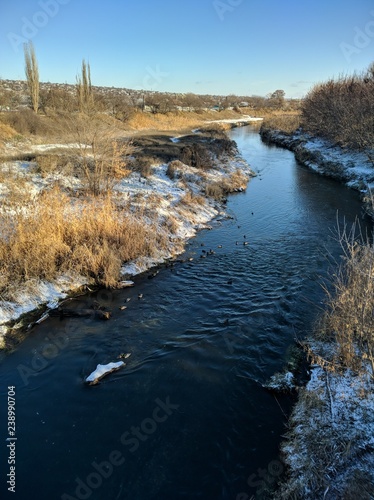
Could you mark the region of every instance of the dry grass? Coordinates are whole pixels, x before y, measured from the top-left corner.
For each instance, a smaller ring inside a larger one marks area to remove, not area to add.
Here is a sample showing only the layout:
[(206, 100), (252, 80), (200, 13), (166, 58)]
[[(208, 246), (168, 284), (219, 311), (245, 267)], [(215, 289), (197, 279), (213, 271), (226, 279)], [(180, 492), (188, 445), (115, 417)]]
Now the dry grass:
[(155, 223), (140, 221), (136, 213), (130, 214), (117, 209), (110, 197), (81, 200), (73, 204), (70, 198), (56, 188), (42, 195), (28, 210), (9, 216), (3, 214), (0, 219), (2, 238), (0, 242), (0, 274), (1, 278), (0, 293), (3, 297), (10, 294), (10, 290), (19, 283), (36, 278), (50, 280), (65, 272), (72, 271), (94, 279), (98, 283), (107, 286), (114, 286), (120, 277), (120, 268), (122, 263), (142, 255), (153, 255), (156, 250), (167, 246), (166, 237), (156, 230)]
[(280, 114), (268, 117), (264, 121), (262, 125), (263, 129), (275, 130), (289, 134), (293, 134), (300, 127), (301, 119), (299, 113), (294, 113), (290, 114)]
[(316, 358), (315, 353), (309, 353), (313, 359), (331, 370), (351, 369), (357, 373), (366, 371), (369, 363), (371, 367), (371, 375), (374, 379), (374, 246), (369, 243), (362, 245), (350, 240), (348, 235), (342, 234), (345, 252), (345, 259), (344, 264), (335, 276), (332, 293), (326, 289), (327, 299), (327, 310), (320, 320), (318, 326), (318, 337), (333, 340), (336, 345), (335, 353), (331, 359)]
[(157, 164), (157, 159), (153, 157), (145, 155), (143, 156), (139, 155), (135, 155), (135, 157), (128, 162), (128, 166), (132, 171), (137, 172), (142, 176), (146, 178), (152, 174), (154, 165)]
[(207, 196), (217, 200), (219, 200), (231, 193), (243, 190), (246, 188), (248, 181), (248, 177), (241, 171), (238, 169), (229, 175), (222, 177), (220, 180), (212, 182), (208, 182), (205, 187), (205, 193)]
[(4, 123), (0, 122), (0, 148), (2, 148), (4, 141), (10, 140), (11, 139), (15, 136), (17, 135), (17, 131), (9, 125)]
[(184, 165), (180, 160), (174, 160), (170, 162), (169, 162), (167, 167), (166, 174), (171, 180), (175, 180), (176, 178), (181, 177), (181, 170), (183, 169)]
[(218, 182), (212, 182), (207, 184), (205, 188), (205, 192), (206, 196), (210, 197), (216, 200), (221, 200), (224, 196), (224, 190), (222, 186), (222, 183)]
[(155, 130), (172, 131), (189, 130), (198, 127), (203, 124), (208, 120), (215, 120), (231, 118), (236, 118), (241, 115), (235, 112), (226, 110), (219, 113), (212, 111), (205, 111), (201, 113), (191, 112), (175, 112), (164, 114), (155, 114), (139, 112), (139, 111), (134, 114), (127, 123), (128, 128), (132, 130), (142, 131), (147, 130)]
[(198, 205), (202, 206), (205, 205), (206, 200), (203, 196), (199, 195), (196, 194), (191, 191), (187, 191), (187, 193), (181, 198), (180, 203), (181, 203), (188, 206)]

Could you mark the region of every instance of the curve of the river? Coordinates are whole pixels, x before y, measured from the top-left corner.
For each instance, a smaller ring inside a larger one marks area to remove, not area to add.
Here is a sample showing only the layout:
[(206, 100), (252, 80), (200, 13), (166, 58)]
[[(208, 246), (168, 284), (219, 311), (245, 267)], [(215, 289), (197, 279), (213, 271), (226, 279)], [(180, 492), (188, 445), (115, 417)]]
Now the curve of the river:
[[(260, 385), (284, 365), (288, 349), (296, 337), (303, 337), (310, 331), (323, 299), (321, 280), (326, 278), (330, 263), (341, 254), (336, 231), (337, 223), (351, 225), (358, 216), (364, 230), (370, 226), (362, 219), (359, 195), (336, 182), (322, 177), (297, 164), (289, 151), (264, 145), (255, 130), (244, 126), (229, 133), (258, 176), (250, 181), (247, 191), (230, 197), (226, 210), (234, 218), (215, 221), (213, 231), (202, 231), (187, 247), (186, 261), (161, 270), (154, 279), (147, 279), (147, 275), (136, 277), (136, 288), (115, 292), (102, 291), (73, 303), (78, 308), (95, 298), (112, 309), (114, 318), (106, 323), (93, 320), (50, 318), (32, 331), (30, 335), (0, 366), (1, 394), (1, 488), (7, 494), (8, 451), (6, 439), (6, 399), (8, 386), (16, 386), (16, 498), (45, 500), (72, 499), (113, 500), (245, 499), (260, 493), (265, 482), (274, 483), (279, 475), (278, 449), (291, 402), (285, 398), (275, 398)], [(100, 363), (115, 361), (120, 353), (132, 353), (125, 368), (111, 375), (94, 388), (86, 386), (83, 379)]]

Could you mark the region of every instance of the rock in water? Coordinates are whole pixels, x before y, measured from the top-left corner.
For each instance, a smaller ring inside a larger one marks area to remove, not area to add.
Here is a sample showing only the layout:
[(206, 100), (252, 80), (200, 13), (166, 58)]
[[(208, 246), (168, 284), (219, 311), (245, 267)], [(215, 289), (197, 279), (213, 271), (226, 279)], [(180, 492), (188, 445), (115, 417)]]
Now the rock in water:
[(111, 373), (118, 370), (126, 364), (122, 361), (118, 361), (120, 362), (114, 362), (104, 365), (98, 364), (95, 371), (90, 374), (86, 379), (85, 381), (90, 385), (96, 385), (102, 378), (110, 373)]
[(295, 382), (295, 378), (292, 372), (283, 372), (281, 373), (277, 373), (272, 376), (269, 381), (268, 381), (262, 386), (270, 391), (282, 393), (280, 392), (291, 392), (296, 389)]

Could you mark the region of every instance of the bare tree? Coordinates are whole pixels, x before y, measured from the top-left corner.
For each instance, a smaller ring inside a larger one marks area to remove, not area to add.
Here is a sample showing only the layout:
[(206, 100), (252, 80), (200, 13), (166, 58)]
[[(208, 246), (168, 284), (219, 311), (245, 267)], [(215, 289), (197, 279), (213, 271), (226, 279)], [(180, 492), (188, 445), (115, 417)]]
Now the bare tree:
[(82, 60), (81, 75), (76, 76), (77, 84), (76, 82), (77, 94), (80, 112), (88, 112), (92, 110), (93, 106), (93, 96), (92, 91), (91, 78), (90, 65), (86, 63), (84, 59)]
[(36, 114), (39, 108), (39, 74), (38, 65), (33, 44), (30, 41), (28, 44), (24, 44), (25, 67), (25, 71), (29, 93), (33, 109)]
[(279, 89), (275, 91), (269, 96), (269, 101), (270, 107), (272, 107), (276, 109), (280, 109), (284, 106), (285, 100), (285, 91), (280, 89)]

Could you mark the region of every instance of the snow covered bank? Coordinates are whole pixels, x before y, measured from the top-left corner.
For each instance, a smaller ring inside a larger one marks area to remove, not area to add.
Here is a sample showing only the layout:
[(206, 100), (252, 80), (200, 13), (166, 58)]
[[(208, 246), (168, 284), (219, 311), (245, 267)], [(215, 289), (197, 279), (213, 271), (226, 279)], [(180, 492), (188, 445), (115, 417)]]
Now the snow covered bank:
[(350, 187), (361, 192), (366, 203), (368, 211), (374, 216), (369, 198), (370, 191), (374, 191), (374, 165), (369, 159), (367, 154), (360, 152), (356, 152), (333, 145), (328, 141), (321, 138), (312, 137), (305, 133), (299, 131), (294, 134), (289, 134), (263, 127), (260, 132), (263, 140), (286, 148), (294, 152), (296, 158), (299, 162), (320, 174), (340, 180)]
[[(311, 369), (311, 377), (305, 388), (300, 390), (299, 397), (289, 421), (289, 431), (282, 445), (283, 458), (288, 470), (288, 475), (274, 498), (278, 499), (301, 498), (307, 500), (336, 500), (344, 498), (358, 498), (366, 500), (374, 499), (374, 384), (370, 366), (358, 374), (347, 368), (333, 364), (331, 352), (335, 352), (333, 345), (326, 341), (318, 341), (311, 339), (309, 346), (315, 358)], [(374, 217), (370, 194), (374, 187), (374, 166), (366, 154), (352, 151), (336, 146), (323, 139), (310, 136), (300, 131), (290, 134), (262, 126), (260, 133), (264, 141), (272, 143), (293, 151), (297, 160), (322, 175), (334, 178), (357, 190), (361, 193), (368, 212)], [(330, 371), (325, 368), (334, 366), (336, 371)], [(359, 314), (358, 306), (357, 311), (352, 311), (352, 315)], [(324, 364), (323, 359), (329, 359), (328, 365)], [(331, 335), (337, 335), (335, 330)]]
[[(224, 182), (229, 183), (234, 175), (241, 183), (236, 190), (244, 190), (250, 177), (254, 175), (247, 163), (238, 155), (221, 155), (212, 169), (197, 169), (177, 161), (171, 176), (168, 164), (153, 164), (152, 174), (143, 178), (139, 173), (134, 172), (118, 181), (113, 190), (113, 197), (118, 205), (125, 210), (133, 210), (144, 219), (144, 224), (151, 222), (157, 226), (158, 232), (164, 234), (169, 242), (166, 248), (154, 248), (151, 257), (141, 255), (133, 261), (125, 263), (122, 269), (123, 280), (129, 278), (183, 252), (184, 244), (211, 220), (223, 210), (223, 205), (217, 200), (206, 196), (205, 190), (210, 184)], [(83, 286), (89, 284), (88, 278), (70, 275), (61, 277), (50, 283), (35, 279), (13, 291), (14, 300), (0, 300), (0, 339), (9, 331), (9, 322), (14, 322), (22, 315), (36, 309), (40, 306), (52, 308), (57, 306), (59, 300)], [(11, 213), (15, 205), (7, 206), (10, 190), (16, 180), (22, 179), (22, 189), (31, 199), (36, 198), (44, 191), (55, 185), (70, 192), (75, 203), (79, 205), (79, 198), (74, 196), (82, 187), (80, 179), (72, 175), (54, 174), (42, 176), (35, 167), (35, 163), (23, 161), (3, 163), (2, 168), (6, 175), (0, 177), (0, 193), (3, 203), (2, 212)], [(28, 204), (24, 202), (22, 210), (27, 210)]]
[(300, 394), (299, 400), (293, 411), (290, 420), (291, 429), (282, 448), (285, 463), (289, 466), (289, 477), (276, 497), (280, 499), (301, 498), (308, 500), (336, 500), (344, 498), (358, 498), (365, 500), (374, 499), (374, 403), (373, 382), (368, 375), (357, 376), (348, 370), (343, 373), (330, 373), (315, 365), (311, 371), (311, 378), (305, 389)]

